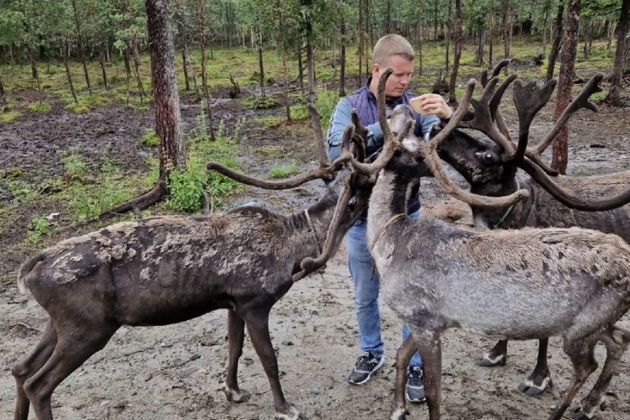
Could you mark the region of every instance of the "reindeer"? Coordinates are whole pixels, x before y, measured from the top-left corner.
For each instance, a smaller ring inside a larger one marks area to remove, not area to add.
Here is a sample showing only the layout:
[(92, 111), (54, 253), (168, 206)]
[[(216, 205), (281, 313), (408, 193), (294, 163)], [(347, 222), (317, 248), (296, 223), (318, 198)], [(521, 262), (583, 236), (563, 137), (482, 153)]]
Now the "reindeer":
[[(458, 149), (463, 153), (454, 159), (448, 156), (443, 156), (471, 184), (471, 192), (482, 195), (501, 196), (509, 194), (520, 188), (529, 191), (529, 197), (509, 206), (492, 208), (472, 206), (474, 225), (481, 228), (519, 229), (525, 227), (581, 227), (617, 234), (630, 244), (630, 205), (622, 205), (629, 200), (623, 194), (610, 200), (604, 197), (630, 184), (630, 170), (602, 176), (557, 176), (555, 181), (544, 174), (550, 169), (538, 170), (536, 163), (558, 131), (578, 109), (587, 108), (597, 112), (597, 106), (588, 101), (589, 96), (601, 90), (599, 83), (603, 76), (599, 73), (589, 81), (538, 146), (531, 149), (522, 148), (517, 156), (498, 106), (502, 94), (515, 77), (511, 75), (495, 93), (492, 88), (474, 105), (475, 113), (484, 116), (461, 122), (460, 127), (471, 128), (487, 133), (494, 142), (489, 144), (459, 131), (452, 134), (469, 145)], [(524, 85), (519, 82), (514, 85), (513, 97), (520, 121), (519, 136), (523, 142), (529, 137), (529, 127), (536, 114), (548, 101), (555, 87), (556, 81), (550, 81), (539, 88), (533, 81)], [(536, 366), (528, 378), (519, 385), (518, 389), (530, 396), (540, 395), (552, 383), (547, 362), (548, 339), (544, 338), (540, 342)], [(500, 340), (479, 362), (480, 366), (487, 367), (505, 365), (507, 358), (507, 340)], [(505, 59), (494, 68), (493, 78), (510, 62)], [(600, 201), (586, 202), (578, 198), (577, 194), (589, 197), (598, 197)], [(488, 75), (484, 72), (481, 79), (482, 86), (487, 87)], [(522, 167), (527, 173), (517, 172), (518, 167)], [(497, 132), (490, 121), (496, 121)]]
[[(39, 420), (52, 419), (51, 396), (57, 386), (92, 355), (102, 349), (120, 326), (163, 325), (184, 321), (221, 308), (228, 309), (228, 334), (229, 352), (227, 372), (223, 390), (227, 399), (236, 402), (246, 401), (250, 395), (239, 387), (237, 379), (238, 362), (242, 352), (245, 325), (268, 378), (273, 396), (276, 419), (298, 419), (299, 411), (285, 400), (278, 376), (278, 363), (269, 337), (268, 320), (270, 309), (291, 287), (293, 283), (321, 266), (339, 244), (345, 232), (365, 209), (372, 184), (361, 181), (364, 177), (341, 170), (351, 152), (361, 161), (365, 148), (353, 127), (349, 127), (344, 135), (344, 153), (333, 163), (320, 162), (320, 167), (282, 181), (263, 181), (237, 173), (212, 162), (206, 166), (248, 183), (272, 189), (290, 188), (312, 179), (332, 181), (326, 193), (318, 202), (304, 210), (285, 217), (255, 206), (240, 207), (222, 214), (190, 217), (164, 216), (114, 224), (97, 231), (63, 241), (37, 254), (22, 265), (19, 272), (18, 285), (22, 291), (28, 290), (49, 315), (47, 326), (40, 341), (30, 355), (11, 369), (16, 381), (15, 420), (27, 420), (30, 404)], [(309, 259), (309, 265), (301, 266), (302, 258), (318, 255), (318, 260)], [(337, 232), (334, 236), (326, 235), (329, 225)], [(355, 152), (350, 151), (349, 143), (356, 144)], [(317, 140), (324, 145), (320, 130)]]
[[(429, 143), (423, 143), (411, 133), (412, 119), (409, 110), (403, 107), (396, 108), (391, 117), (392, 130), (386, 124), (383, 89), (389, 73), (384, 72), (379, 91), (379, 120), (385, 136), (384, 150), (374, 163), (366, 164), (350, 159), (356, 170), (366, 175), (379, 174), (369, 202), (367, 236), (381, 280), (382, 294), (385, 301), (412, 330), (413, 340), (408, 340), (397, 353), (396, 368), (397, 373), (392, 419), (404, 419), (406, 414), (404, 392), (406, 363), (416, 349), (423, 355), (426, 393), (430, 420), (438, 420), (440, 415), (441, 375), (441, 331), (456, 326), (482, 335), (516, 339), (526, 339), (562, 336), (564, 352), (570, 357), (574, 370), (573, 380), (549, 419), (560, 419), (587, 378), (598, 367), (593, 354), (596, 343), (601, 341), (606, 346), (607, 356), (603, 370), (589, 394), (582, 400), (580, 412), (584, 417), (590, 417), (609, 383), (630, 340), (630, 333), (614, 325), (630, 308), (630, 246), (618, 236), (579, 228), (528, 229), (509, 231), (478, 231), (460, 228), (435, 219), (423, 218), (416, 220), (405, 218), (404, 199), (409, 183), (428, 167), (441, 187), (454, 196), (474, 206), (507, 206), (529, 195), (523, 188), (502, 197), (480, 196), (461, 189), (450, 181), (437, 157), (437, 147), (461, 121), (469, 107), (475, 83), (470, 82), (460, 105), (447, 125)], [(523, 150), (526, 146), (520, 140), (516, 150)]]

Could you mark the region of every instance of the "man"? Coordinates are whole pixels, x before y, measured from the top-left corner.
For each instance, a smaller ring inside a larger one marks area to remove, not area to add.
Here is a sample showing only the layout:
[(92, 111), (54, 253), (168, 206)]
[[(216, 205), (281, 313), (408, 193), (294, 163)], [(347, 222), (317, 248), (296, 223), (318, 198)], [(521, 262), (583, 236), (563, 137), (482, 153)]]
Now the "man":
[[(432, 125), (438, 122), (438, 118), (449, 119), (453, 112), (441, 96), (433, 94), (419, 96), (406, 92), (413, 70), (414, 51), (411, 45), (403, 36), (390, 34), (380, 38), (373, 50), (372, 74), (364, 87), (339, 101), (332, 114), (328, 133), (328, 158), (333, 159), (339, 156), (341, 138), (344, 130), (351, 121), (351, 114), (353, 107), (357, 110), (360, 121), (368, 130), (368, 156), (378, 150), (383, 144), (383, 134), (379, 124), (376, 99), (377, 89), (381, 75), (389, 66), (394, 70), (386, 84), (385, 91), (388, 114), (397, 105), (402, 103), (409, 104), (410, 99), (415, 97), (413, 107), (420, 113), (416, 114), (415, 135), (427, 137)], [(357, 360), (348, 378), (349, 382), (357, 385), (366, 383), (370, 378), (383, 364), (384, 345), (381, 338), (380, 325), (380, 315), (378, 306), (379, 278), (373, 267), (373, 261), (366, 243), (366, 232), (367, 222), (365, 214), (351, 227), (346, 236), (349, 269), (354, 283), (355, 297), (355, 309), (358, 323), (360, 347), (364, 353)], [(425, 400), (420, 355), (416, 352), (410, 362), (407, 375), (406, 397), (408, 401), (418, 403)], [(408, 217), (419, 218), (419, 182), (415, 182), (408, 204)], [(409, 334), (409, 329), (403, 325), (403, 341)]]

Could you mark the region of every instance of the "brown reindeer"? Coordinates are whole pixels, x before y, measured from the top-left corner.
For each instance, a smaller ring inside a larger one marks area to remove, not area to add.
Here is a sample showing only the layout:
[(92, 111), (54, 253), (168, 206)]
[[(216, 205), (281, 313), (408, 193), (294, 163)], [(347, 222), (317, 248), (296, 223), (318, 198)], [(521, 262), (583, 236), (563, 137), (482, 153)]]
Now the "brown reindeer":
[[(445, 156), (446, 160), (460, 172), (471, 185), (471, 192), (482, 195), (499, 196), (509, 194), (521, 187), (529, 192), (528, 197), (512, 205), (493, 208), (472, 206), (474, 225), (481, 228), (502, 229), (519, 229), (525, 227), (581, 227), (617, 234), (630, 244), (630, 205), (622, 205), (629, 200), (627, 192), (611, 199), (605, 198), (630, 185), (630, 170), (601, 176), (558, 176), (550, 177), (529, 158), (539, 161), (540, 156), (558, 131), (577, 110), (585, 108), (597, 111), (597, 106), (588, 101), (589, 96), (602, 90), (598, 85), (603, 75), (597, 74), (589, 81), (538, 146), (531, 149), (521, 148), (521, 156), (508, 152), (517, 149), (511, 144), (509, 133), (497, 106), (500, 101), (500, 96), (515, 78), (511, 76), (495, 93), (492, 89), (474, 105), (476, 113), (490, 113), (489, 118), (479, 118), (462, 122), (460, 126), (477, 129), (492, 135), (490, 139), (498, 141), (489, 144), (461, 132), (453, 134), (464, 138), (469, 147), (459, 149), (464, 153), (454, 159)], [(538, 87), (534, 82), (523, 84), (517, 81), (514, 85), (513, 96), (519, 119), (519, 141), (523, 144), (528, 141), (530, 124), (538, 111), (547, 103), (555, 86), (555, 80)], [(542, 393), (551, 383), (547, 359), (548, 339), (540, 339), (537, 363), (531, 374), (517, 388), (531, 397)], [(487, 367), (505, 365), (507, 358), (507, 340), (500, 340), (479, 362), (480, 366)], [(494, 68), (493, 77), (497, 76), (502, 68), (509, 63), (505, 59)], [(488, 84), (487, 73), (482, 74), (482, 84), (485, 88)], [(588, 203), (579, 196), (592, 198)], [(516, 172), (520, 166), (528, 172)], [(495, 121), (498, 130), (492, 129)]]
[[(591, 415), (609, 383), (630, 340), (630, 333), (614, 325), (630, 308), (630, 246), (618, 236), (579, 228), (528, 229), (504, 231), (475, 231), (456, 227), (435, 219), (410, 219), (405, 217), (404, 198), (409, 183), (428, 166), (441, 187), (472, 205), (489, 207), (508, 205), (528, 196), (526, 189), (501, 197), (479, 196), (462, 190), (448, 179), (437, 155), (438, 144), (448, 137), (467, 112), (474, 88), (474, 81), (469, 84), (460, 106), (448, 124), (429, 143), (423, 143), (409, 131), (413, 121), (409, 112), (403, 107), (395, 109), (391, 119), (392, 130), (388, 129), (383, 105), (379, 107), (379, 116), (385, 139), (384, 151), (376, 162), (369, 164), (351, 161), (356, 170), (367, 175), (379, 174), (369, 202), (367, 237), (381, 278), (382, 294), (386, 302), (411, 329), (413, 337), (398, 351), (396, 365), (397, 375), (392, 419), (404, 419), (406, 414), (404, 392), (406, 363), (416, 349), (423, 355), (426, 393), (430, 420), (438, 420), (440, 415), (441, 375), (441, 332), (447, 328), (459, 327), (478, 334), (516, 339), (526, 339), (562, 336), (564, 352), (571, 358), (574, 371), (573, 380), (549, 419), (560, 419), (587, 378), (598, 367), (594, 357), (594, 346), (601, 341), (608, 349), (605, 364), (594, 386), (581, 404), (581, 413), (587, 417)], [(515, 149), (523, 151), (525, 146), (520, 142)], [(381, 91), (379, 103), (385, 102)]]
[[(359, 127), (350, 126), (344, 135), (344, 153), (333, 163), (322, 162), (320, 167), (283, 181), (269, 182), (234, 173), (220, 165), (209, 163), (208, 168), (229, 174), (242, 181), (274, 189), (293, 187), (313, 178), (332, 181), (325, 195), (315, 204), (288, 217), (253, 206), (240, 207), (222, 214), (189, 217), (165, 216), (114, 224), (97, 231), (63, 241), (37, 254), (21, 266), (18, 281), (21, 291), (28, 290), (49, 315), (47, 327), (40, 341), (30, 355), (11, 369), (16, 381), (15, 420), (27, 420), (30, 404), (39, 420), (52, 420), (51, 395), (57, 386), (92, 355), (102, 349), (120, 326), (163, 325), (184, 321), (221, 308), (228, 309), (229, 358), (224, 392), (228, 400), (237, 402), (246, 401), (250, 394), (240, 389), (237, 379), (238, 362), (242, 352), (245, 325), (268, 378), (273, 396), (276, 419), (298, 419), (299, 412), (285, 400), (278, 376), (278, 365), (269, 335), (268, 320), (270, 309), (291, 287), (295, 281), (323, 265), (327, 257), (321, 257), (305, 266), (299, 264), (306, 257), (331, 254), (339, 244), (344, 233), (365, 209), (371, 185), (347, 170), (337, 176), (350, 154), (350, 143), (357, 145), (356, 156), (361, 161), (363, 154)], [(338, 233), (327, 237), (329, 227)], [(317, 140), (323, 141), (319, 132)]]

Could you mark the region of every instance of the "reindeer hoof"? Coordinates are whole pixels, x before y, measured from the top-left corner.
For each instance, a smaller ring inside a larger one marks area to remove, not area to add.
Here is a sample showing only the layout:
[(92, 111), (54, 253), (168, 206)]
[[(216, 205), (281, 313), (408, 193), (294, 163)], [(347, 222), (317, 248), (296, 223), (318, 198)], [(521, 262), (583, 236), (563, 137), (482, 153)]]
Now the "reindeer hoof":
[(486, 367), (505, 366), (507, 358), (505, 354), (502, 353), (495, 356), (488, 354), (479, 360), (478, 365), (482, 367)]
[(518, 390), (523, 393), (527, 395), (532, 397), (537, 396), (543, 393), (547, 389), (552, 386), (552, 382), (549, 376), (545, 376), (539, 384), (535, 384), (536, 381), (528, 378), (528, 379), (524, 381), (518, 386)]
[(590, 408), (592, 409), (588, 411), (589, 412), (584, 411), (582, 407), (578, 407), (573, 410), (572, 418), (575, 420), (590, 420), (594, 418), (597, 407)]
[(306, 417), (299, 413), (299, 412), (295, 407), (291, 406), (289, 406), (287, 410), (284, 410), (287, 412), (278, 412), (277, 410), (274, 416), (274, 420), (306, 420)]
[(235, 390), (230, 388), (226, 385), (224, 385), (223, 390), (227, 400), (233, 402), (239, 403), (248, 401), (251, 397), (251, 394), (249, 392), (242, 390)]
[(405, 420), (407, 415), (409, 414), (408, 410), (405, 408), (397, 408), (397, 409), (393, 411), (390, 417), (390, 420)]

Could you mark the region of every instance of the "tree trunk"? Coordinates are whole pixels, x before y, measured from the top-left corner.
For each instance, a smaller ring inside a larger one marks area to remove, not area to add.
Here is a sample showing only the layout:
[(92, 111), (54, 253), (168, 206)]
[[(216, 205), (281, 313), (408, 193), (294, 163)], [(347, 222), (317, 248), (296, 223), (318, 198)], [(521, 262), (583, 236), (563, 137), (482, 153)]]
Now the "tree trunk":
[(462, 49), (462, 25), (461, 4), (461, 0), (455, 0), (455, 34), (454, 57), (453, 68), (450, 76), (449, 89), (449, 103), (454, 104), (457, 102), (455, 90), (458, 72)]
[(484, 55), (485, 33), (485, 28), (483, 24), (478, 26), (477, 41), (477, 47), (475, 57), (476, 64), (483, 65), (484, 59)]
[[(203, 8), (203, 4), (201, 0), (196, 0), (196, 7), (199, 38), (199, 42), (201, 61), (202, 84), (206, 105), (206, 111), (208, 120), (207, 123), (211, 141), (215, 141), (216, 137), (213, 126), (213, 122), (211, 106), (211, 101), (208, 83), (207, 82), (206, 64), (205, 53), (205, 29), (204, 20), (205, 14)], [(254, 41), (252, 35), (252, 43)]]
[(358, 71), (358, 87), (362, 87), (363, 75), (362, 73), (363, 69), (363, 62), (362, 64), (363, 56), (363, 51), (365, 47), (365, 42), (364, 31), (365, 23), (363, 5), (363, 1), (359, 0), (359, 11), (358, 34)]
[(629, 19), (630, 5), (630, 0), (623, 0), (619, 20), (619, 30), (617, 38), (617, 45), (614, 59), (611, 82), (611, 86), (607, 96), (606, 101), (613, 105), (619, 106), (623, 106), (625, 102), (622, 97), (623, 70), (624, 50), (628, 49), (628, 40), (626, 39), (630, 29)]
[(586, 21), (583, 26), (583, 38), (584, 36), (583, 45), (583, 55), (585, 59), (588, 59), (590, 51), (590, 36), (591, 38), (590, 29), (590, 22)]
[(188, 56), (187, 42), (184, 36), (182, 36), (182, 48), (181, 52), (182, 64), (185, 80), (185, 89), (186, 91), (190, 91), (190, 84), (188, 70), (188, 60), (187, 56)]
[[(558, 119), (561, 114), (571, 101), (571, 92), (573, 84), (573, 77), (577, 47), (581, 0), (570, 0), (567, 12), (567, 22), (566, 29), (563, 35), (563, 40), (556, 105), (555, 112), (555, 118)], [(566, 174), (568, 154), (568, 127), (565, 125), (559, 132), (555, 138), (552, 145), (552, 168), (556, 169), (562, 174)]]
[(140, 58), (138, 48), (138, 39), (132, 39), (131, 44), (132, 59), (134, 65), (133, 69), (140, 95), (141, 95), (141, 103), (146, 95), (141, 78), (139, 71), (140, 64)]
[(5, 91), (4, 88), (2, 81), (1, 74), (0, 77), (0, 111), (5, 111), (6, 109), (7, 104)]
[(264, 69), (263, 53), (261, 43), (263, 41), (260, 41), (257, 46), (259, 70), (259, 82), (261, 90), (261, 95), (264, 99), (265, 96)]
[(345, 19), (342, 15), (341, 20), (341, 25), (340, 29), (341, 37), (339, 58), (340, 62), (339, 66), (340, 70), (339, 79), (339, 89), (338, 93), (340, 97), (346, 96), (345, 87), (345, 79), (346, 57), (346, 24)]
[(564, 2), (561, 2), (557, 9), (557, 14), (554, 23), (553, 38), (552, 45), (548, 60), (548, 64), (546, 76), (547, 81), (553, 79), (554, 70), (556, 61), (559, 54), (562, 40), (563, 26)]
[(387, 34), (391, 33), (391, 12), (392, 0), (386, 0), (386, 6), (384, 22), (384, 33)]
[(547, 28), (548, 16), (548, 12), (546, 9), (544, 12), (543, 21), (542, 28), (543, 26), (542, 43), (542, 56), (543, 58), (546, 54), (547, 42), (548, 42), (547, 37)]
[(106, 69), (105, 64), (105, 59), (106, 55), (105, 48), (105, 44), (100, 45), (99, 56), (99, 62), (101, 69), (102, 77), (105, 89), (109, 89), (108, 85)]
[(445, 74), (449, 74), (450, 61), (449, 63), (450, 56), (450, 52), (451, 30), (452, 26), (451, 17), (451, 7), (452, 1), (448, 0), (447, 28), (444, 34), (446, 40), (445, 51)]
[[(284, 102), (287, 121), (291, 122), (291, 115), (289, 97), (289, 84), (288, 65), (287, 61), (286, 40), (286, 29), (283, 23), (284, 19), (280, 11), (280, 31), (281, 53), (282, 67), (284, 82)], [(280, 5), (278, 4), (276, 9), (281, 11)]]
[(512, 31), (512, 21), (510, 13), (511, 12), (509, 2), (504, 0), (503, 5), (503, 12), (502, 27), (504, 47), (504, 57), (507, 58), (510, 56), (511, 45)]
[(62, 44), (61, 46), (62, 54), (62, 58), (66, 74), (69, 87), (71, 91), (72, 96), (76, 104), (78, 102), (71, 75), (71, 74), (68, 63), (67, 54), (67, 46)]
[(89, 92), (91, 93), (91, 88), (85, 55), (85, 51), (82, 33), (81, 32), (80, 21), (76, 5), (76, 0), (71, 0), (71, 4), (73, 9), (73, 13), (79, 48), (79, 52), (83, 67), (85, 80)]
[(312, 30), (311, 21), (307, 22), (306, 35), (307, 62), (308, 91), (308, 103), (314, 104), (316, 103), (315, 86), (315, 82), (314, 59), (312, 41)]
[(417, 38), (416, 43), (416, 52), (418, 67), (418, 74), (422, 76), (423, 70), (423, 56), (422, 52), (423, 36), (423, 27), (422, 23), (424, 11), (423, 10), (423, 0), (418, 0), (417, 10), (416, 27), (416, 34)]
[(489, 39), (488, 62), (488, 66), (491, 67), (493, 63), (493, 50), (494, 38), (495, 24), (495, 20), (494, 1), (491, 1), (490, 8), (490, 18)]
[(29, 56), (31, 66), (32, 78), (35, 79), (37, 86), (38, 90), (41, 94), (41, 85), (38, 71), (35, 56), (31, 47), (29, 45), (27, 48), (27, 52)]
[(159, 180), (167, 181), (173, 169), (183, 169), (186, 165), (186, 147), (182, 133), (179, 97), (175, 72), (175, 54), (169, 14), (167, 0), (146, 0), (147, 23), (154, 97), (156, 113), (156, 133), (160, 140), (160, 161)]

